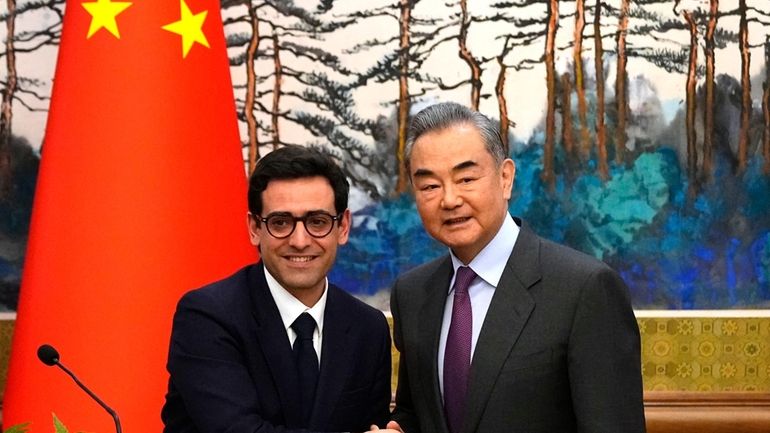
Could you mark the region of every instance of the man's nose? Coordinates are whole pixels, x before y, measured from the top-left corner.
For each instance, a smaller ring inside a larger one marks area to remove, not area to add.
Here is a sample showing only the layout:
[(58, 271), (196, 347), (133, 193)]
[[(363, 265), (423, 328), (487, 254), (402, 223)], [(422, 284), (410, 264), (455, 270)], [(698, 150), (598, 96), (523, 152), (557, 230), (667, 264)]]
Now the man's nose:
[(448, 209), (452, 209), (461, 206), (463, 203), (463, 199), (461, 195), (457, 191), (453, 185), (448, 186), (444, 187), (441, 202), (441, 207)]
[(289, 244), (293, 247), (298, 248), (302, 248), (308, 246), (312, 240), (309, 234), (306, 229), (303, 221), (297, 221), (295, 228), (291, 235), (289, 237)]

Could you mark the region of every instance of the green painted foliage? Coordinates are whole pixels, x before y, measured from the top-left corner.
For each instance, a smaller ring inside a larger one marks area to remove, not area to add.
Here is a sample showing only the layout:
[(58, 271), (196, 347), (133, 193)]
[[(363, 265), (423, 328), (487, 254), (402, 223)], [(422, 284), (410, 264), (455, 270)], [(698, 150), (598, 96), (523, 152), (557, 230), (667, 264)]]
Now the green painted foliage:
[(665, 157), (658, 153), (645, 153), (638, 158), (631, 169), (617, 174), (604, 185), (598, 178), (586, 176), (580, 179), (574, 187), (572, 200), (577, 218), (583, 226), (581, 232), (586, 234), (582, 244), (584, 250), (599, 258), (617, 251), (618, 246), (632, 242), (640, 229), (649, 225), (671, 199), (668, 177), (675, 174), (673, 170), (667, 166)]
[(12, 426), (5, 430), (5, 433), (25, 433), (29, 431), (29, 427), (30, 423), (23, 423), (21, 424), (17, 424)]
[(56, 413), (52, 413), (54, 429), (55, 433), (68, 433), (68, 429), (66, 427), (58, 418), (55, 414)]
[[(31, 423), (27, 422), (25, 423), (17, 424), (9, 427), (1, 432), (8, 433), (29, 433), (29, 427)], [(69, 430), (67, 428), (56, 415), (56, 414), (52, 412), (53, 425), (54, 429), (54, 433), (69, 433)]]

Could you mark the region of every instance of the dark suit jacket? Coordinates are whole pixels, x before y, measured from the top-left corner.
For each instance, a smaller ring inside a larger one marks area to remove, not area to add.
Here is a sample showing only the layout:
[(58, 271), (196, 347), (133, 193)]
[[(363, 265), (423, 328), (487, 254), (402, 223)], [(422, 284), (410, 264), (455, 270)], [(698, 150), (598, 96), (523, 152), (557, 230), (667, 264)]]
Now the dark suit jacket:
[[(291, 346), (278, 310), (267, 286), (262, 263), (244, 268), (228, 278), (188, 293), (180, 300), (174, 319), (167, 368), (171, 376), (162, 415), (166, 433), (204, 433), (289, 432), (299, 430), (298, 421), (301, 417), (299, 387)], [(309, 431), (366, 431), (372, 423), (383, 425), (389, 417), (391, 358), (389, 329), (383, 314), (330, 284), (324, 318), (319, 381)]]
[[(540, 238), (523, 226), (494, 294), (473, 355), (463, 433), (539, 433), (636, 433), (645, 431), (640, 368), (640, 338), (626, 286), (616, 273), (601, 262), (583, 254)], [(400, 351), (399, 380), (394, 417), (407, 433), (447, 433), (437, 371), (437, 355), (443, 311), (453, 270), (449, 255), (409, 271), (398, 279), (392, 291), (391, 306), (394, 319), (394, 341)]]

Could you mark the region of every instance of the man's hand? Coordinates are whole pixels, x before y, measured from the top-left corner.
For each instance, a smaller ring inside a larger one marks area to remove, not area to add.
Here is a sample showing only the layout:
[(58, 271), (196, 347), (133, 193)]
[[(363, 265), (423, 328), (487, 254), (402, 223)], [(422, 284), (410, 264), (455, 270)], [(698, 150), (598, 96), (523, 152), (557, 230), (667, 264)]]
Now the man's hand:
[(373, 424), (370, 428), (370, 432), (393, 433), (404, 433), (399, 424), (395, 421), (389, 421), (384, 430)]

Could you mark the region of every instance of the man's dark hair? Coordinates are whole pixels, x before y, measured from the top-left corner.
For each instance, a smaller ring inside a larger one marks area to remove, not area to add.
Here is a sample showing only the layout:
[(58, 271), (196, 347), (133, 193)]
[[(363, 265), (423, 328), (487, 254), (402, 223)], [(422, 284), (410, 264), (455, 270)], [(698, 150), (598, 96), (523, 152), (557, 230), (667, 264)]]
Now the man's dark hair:
[(271, 152), (259, 160), (249, 179), (248, 200), (249, 211), (254, 215), (261, 215), (263, 205), (261, 194), (267, 187), (270, 181), (276, 179), (294, 179), (319, 176), (326, 178), (329, 182), (334, 192), (335, 209), (338, 214), (343, 212), (348, 206), (349, 183), (342, 171), (331, 157), (317, 150), (297, 145), (287, 145)]

